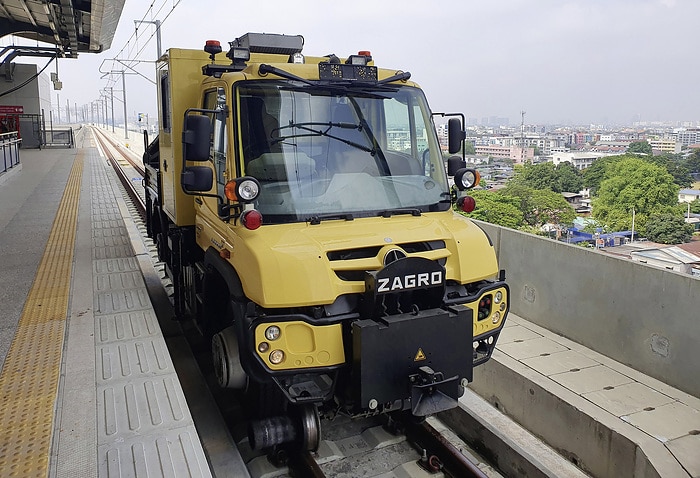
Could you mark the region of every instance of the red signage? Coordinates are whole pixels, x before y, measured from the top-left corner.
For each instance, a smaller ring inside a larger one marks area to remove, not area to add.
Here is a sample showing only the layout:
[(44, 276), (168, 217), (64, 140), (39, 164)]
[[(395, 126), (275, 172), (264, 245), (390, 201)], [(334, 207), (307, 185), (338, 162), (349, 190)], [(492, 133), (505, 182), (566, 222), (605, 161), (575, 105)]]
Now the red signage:
[(0, 114), (23, 114), (23, 106), (1, 105), (0, 106)]

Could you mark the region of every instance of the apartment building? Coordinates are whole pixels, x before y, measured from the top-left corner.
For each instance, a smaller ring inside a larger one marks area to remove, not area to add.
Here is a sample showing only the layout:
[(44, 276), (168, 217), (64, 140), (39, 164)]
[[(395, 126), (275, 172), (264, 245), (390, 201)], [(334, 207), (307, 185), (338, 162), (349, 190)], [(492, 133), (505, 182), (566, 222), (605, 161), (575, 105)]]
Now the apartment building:
[(554, 153), (552, 156), (552, 162), (556, 166), (563, 162), (570, 162), (575, 167), (580, 170), (590, 167), (594, 161), (604, 156), (609, 156), (606, 154), (595, 152), (565, 152), (563, 153)]
[(673, 138), (658, 138), (656, 139), (649, 139), (647, 140), (651, 146), (652, 150), (656, 152), (676, 154), (680, 153), (682, 148), (682, 144)]
[(685, 130), (681, 130), (676, 133), (676, 140), (683, 146), (688, 146), (698, 144), (700, 144), (700, 129), (696, 128), (693, 128)]
[(477, 156), (486, 156), (498, 159), (508, 159), (512, 161), (516, 164), (521, 164), (527, 162), (532, 162), (534, 158), (534, 148), (527, 147), (525, 148), (513, 145), (506, 146), (500, 145), (475, 145), (475, 151)]

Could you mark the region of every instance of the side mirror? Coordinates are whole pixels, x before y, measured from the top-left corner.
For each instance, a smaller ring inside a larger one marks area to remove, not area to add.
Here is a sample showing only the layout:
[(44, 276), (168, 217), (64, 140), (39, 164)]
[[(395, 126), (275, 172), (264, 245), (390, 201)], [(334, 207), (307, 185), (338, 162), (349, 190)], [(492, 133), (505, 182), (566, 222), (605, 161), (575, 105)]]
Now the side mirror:
[(184, 161), (207, 161), (209, 158), (211, 137), (213, 129), (209, 117), (205, 115), (186, 115), (184, 129), (182, 137)]
[(459, 152), (462, 146), (463, 142), (466, 137), (466, 133), (462, 129), (461, 121), (457, 118), (450, 118), (448, 121), (448, 148), (449, 154), (454, 154)]
[(181, 186), (185, 192), (207, 192), (211, 190), (213, 186), (213, 170), (207, 166), (191, 166), (183, 169), (181, 176)]
[(448, 172), (448, 176), (453, 177), (461, 169), (466, 167), (466, 161), (461, 158), (462, 157), (456, 156), (452, 156), (447, 160)]

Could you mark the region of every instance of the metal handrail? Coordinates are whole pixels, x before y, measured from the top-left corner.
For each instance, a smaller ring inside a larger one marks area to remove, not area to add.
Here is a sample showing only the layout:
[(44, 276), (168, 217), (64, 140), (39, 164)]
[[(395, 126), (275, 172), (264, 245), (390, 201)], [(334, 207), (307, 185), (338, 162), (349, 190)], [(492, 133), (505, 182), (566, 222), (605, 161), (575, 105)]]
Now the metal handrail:
[(18, 136), (18, 132), (14, 131), (15, 132), (1, 133), (0, 136), (0, 147), (2, 150), (2, 154), (3, 160), (0, 166), (0, 173), (3, 173), (20, 163), (20, 156), (19, 152), (21, 140)]

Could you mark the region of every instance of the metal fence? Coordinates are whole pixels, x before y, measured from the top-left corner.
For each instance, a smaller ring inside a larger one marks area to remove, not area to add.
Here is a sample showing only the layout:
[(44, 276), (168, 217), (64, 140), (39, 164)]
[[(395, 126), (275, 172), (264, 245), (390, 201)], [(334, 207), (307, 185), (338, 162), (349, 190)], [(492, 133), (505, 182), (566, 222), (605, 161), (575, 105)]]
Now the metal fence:
[(74, 146), (74, 138), (73, 129), (70, 127), (51, 127), (53, 128), (43, 130), (43, 146), (50, 147), (66, 147), (70, 148)]
[(2, 150), (2, 154), (3, 160), (1, 165), (0, 163), (0, 173), (3, 173), (15, 166), (19, 164), (20, 160), (19, 150), (20, 144), (22, 140), (18, 137), (17, 131), (0, 134), (0, 147)]
[(30, 148), (59, 147), (65, 147), (69, 148), (74, 147), (75, 143), (73, 129), (68, 126), (54, 126), (50, 121), (47, 125), (42, 114), (21, 114), (16, 116), (19, 118), (19, 136), (22, 140), (21, 147), (25, 149)]

